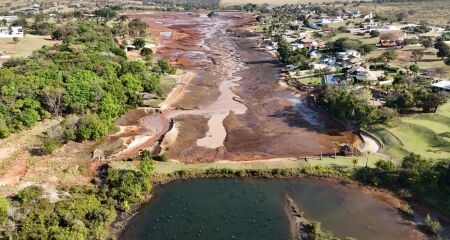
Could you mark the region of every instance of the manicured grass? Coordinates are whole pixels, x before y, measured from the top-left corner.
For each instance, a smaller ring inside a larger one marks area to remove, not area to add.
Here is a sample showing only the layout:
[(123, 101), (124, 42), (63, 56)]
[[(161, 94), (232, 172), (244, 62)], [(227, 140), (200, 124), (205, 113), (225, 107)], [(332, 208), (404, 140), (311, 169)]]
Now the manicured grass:
[(386, 126), (377, 126), (369, 130), (382, 140), (385, 145), (383, 152), (397, 158), (401, 158), (410, 152), (416, 153), (433, 160), (450, 159), (450, 102), (439, 108), (437, 113), (430, 113), (418, 114), (400, 117), (399, 122), (390, 127)]
[(306, 85), (311, 84), (318, 85), (322, 84), (322, 77), (308, 77), (306, 78), (302, 78), (298, 79), (299, 82)]

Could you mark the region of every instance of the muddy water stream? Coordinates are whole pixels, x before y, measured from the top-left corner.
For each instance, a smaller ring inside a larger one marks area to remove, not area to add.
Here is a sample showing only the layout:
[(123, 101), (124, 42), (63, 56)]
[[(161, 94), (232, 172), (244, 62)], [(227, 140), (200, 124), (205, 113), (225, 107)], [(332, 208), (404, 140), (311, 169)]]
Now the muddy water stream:
[(362, 193), (357, 189), (311, 179), (298, 178), (287, 180), (242, 179), (204, 179), (173, 182), (162, 187), (156, 187), (153, 201), (143, 207), (137, 215), (129, 222), (120, 239), (124, 240), (157, 239), (233, 239), (260, 240), (291, 239), (288, 218), (284, 210), (285, 198), (285, 192), (289, 194), (305, 214), (306, 218), (311, 221), (320, 221), (323, 228), (333, 232), (337, 236), (342, 238), (351, 237), (367, 240), (394, 240), (423, 239), (423, 235), (402, 220), (397, 210), (386, 203), (374, 198), (369, 194)]
[[(170, 59), (173, 63), (181, 66), (194, 76), (179, 84), (176, 100), (163, 104), (162, 111), (140, 119), (132, 134), (124, 134), (125, 138), (121, 139), (128, 146), (118, 155), (121, 156), (155, 146), (155, 140), (164, 135), (160, 149), (172, 158), (188, 162), (200, 161), (235, 160), (252, 160), (285, 157), (300, 157), (331, 153), (335, 151), (337, 143), (358, 144), (358, 138), (350, 131), (335, 123), (324, 114), (312, 107), (304, 93), (295, 92), (280, 84), (280, 68), (276, 58), (258, 47), (259, 38), (236, 38), (225, 32), (226, 29), (244, 28), (254, 24), (254, 15), (239, 13), (225, 13), (209, 18), (202, 14), (176, 13), (133, 14), (130, 18), (139, 18), (149, 24), (149, 29), (157, 36), (162, 32), (172, 32), (172, 38), (161, 37), (156, 52), (158, 56)], [(171, 119), (175, 122), (170, 130), (167, 122)], [(121, 134), (127, 131), (124, 123)], [(149, 123), (160, 125), (151, 127)]]

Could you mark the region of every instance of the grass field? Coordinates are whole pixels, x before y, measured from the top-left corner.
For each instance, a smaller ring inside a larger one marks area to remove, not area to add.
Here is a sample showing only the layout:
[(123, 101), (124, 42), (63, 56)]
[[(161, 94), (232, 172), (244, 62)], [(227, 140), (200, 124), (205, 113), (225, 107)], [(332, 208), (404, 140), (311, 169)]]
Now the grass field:
[(41, 48), (44, 46), (52, 46), (60, 41), (55, 41), (51, 40), (49, 36), (39, 36), (27, 34), (24, 38), (20, 39), (18, 43), (14, 43), (11, 38), (0, 38), (0, 50), (5, 52), (12, 57), (24, 57), (29, 56), (32, 52)]
[[(252, 169), (256, 170), (279, 169), (283, 169), (300, 168), (308, 166), (331, 166), (339, 168), (353, 168), (353, 164), (352, 159), (355, 157), (342, 157), (338, 156), (337, 158), (325, 157), (322, 160), (318, 159), (310, 159), (306, 162), (301, 159), (293, 159), (271, 160), (264, 161), (242, 162), (231, 162), (205, 163), (201, 163), (189, 164), (176, 161), (160, 162), (156, 162), (155, 172), (159, 174), (166, 174), (181, 170), (206, 170), (212, 168), (221, 169), (226, 168), (235, 170)], [(376, 161), (383, 158), (380, 155), (371, 155), (358, 157), (358, 161), (357, 166), (361, 167), (365, 166), (367, 160), (368, 162), (368, 166), (373, 167)], [(110, 164), (113, 168), (122, 169), (137, 170), (138, 162), (122, 161), (115, 161)]]
[(373, 38), (368, 35), (368, 34), (365, 36), (359, 36), (355, 34), (351, 33), (339, 33), (334, 36), (332, 40), (336, 40), (340, 38), (344, 38), (357, 39), (364, 43), (365, 44), (373, 44), (373, 45), (377, 44), (380, 40), (380, 38), (378, 37)]
[(306, 85), (311, 84), (318, 85), (322, 84), (322, 77), (305, 77), (307, 78), (302, 78), (298, 79), (299, 82)]
[(439, 108), (437, 113), (416, 114), (414, 115), (400, 117), (399, 122), (392, 127), (382, 126), (378, 126), (371, 129), (370, 132), (374, 134), (384, 142), (385, 146), (383, 152), (396, 158), (401, 158), (410, 152), (413, 152), (421, 155), (427, 158), (436, 160), (445, 159), (450, 159), (450, 103), (448, 103)]

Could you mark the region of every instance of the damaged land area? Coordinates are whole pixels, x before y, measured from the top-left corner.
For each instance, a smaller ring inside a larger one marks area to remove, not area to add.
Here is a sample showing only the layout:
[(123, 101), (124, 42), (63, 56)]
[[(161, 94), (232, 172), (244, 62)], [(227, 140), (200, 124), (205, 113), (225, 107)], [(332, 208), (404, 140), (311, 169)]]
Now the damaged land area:
[[(161, 37), (155, 54), (169, 59), (172, 63), (182, 66), (186, 71), (194, 73), (192, 78), (183, 83), (178, 94), (169, 105), (163, 103), (159, 113), (167, 121), (174, 121), (168, 132), (157, 132), (156, 135), (170, 139), (161, 141), (160, 146), (149, 144), (129, 144), (125, 152), (138, 148), (165, 153), (171, 158), (185, 162), (209, 162), (221, 160), (244, 161), (263, 159), (307, 157), (336, 153), (336, 143), (344, 143), (355, 147), (360, 143), (358, 137), (352, 133), (353, 129), (348, 129), (335, 122), (326, 115), (312, 106), (307, 93), (287, 88), (280, 80), (281, 70), (277, 58), (259, 47), (260, 39), (249, 34), (229, 34), (237, 31), (244, 32), (256, 22), (253, 14), (233, 13), (221, 13), (207, 18), (205, 14), (192, 14), (154, 13), (132, 15), (131, 18), (138, 18), (147, 23), (153, 34), (157, 36), (164, 32), (171, 32), (171, 38)], [(151, 138), (155, 133), (141, 133), (131, 136), (135, 142), (140, 139)]]

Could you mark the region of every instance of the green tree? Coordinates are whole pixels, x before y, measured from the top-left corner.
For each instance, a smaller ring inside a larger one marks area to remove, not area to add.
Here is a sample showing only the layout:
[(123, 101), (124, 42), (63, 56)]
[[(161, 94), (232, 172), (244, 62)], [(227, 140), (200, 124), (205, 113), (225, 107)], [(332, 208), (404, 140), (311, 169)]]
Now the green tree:
[(149, 157), (143, 157), (141, 161), (139, 167), (140, 172), (146, 177), (148, 177), (152, 175), (154, 170), (155, 161)]
[(385, 52), (380, 56), (382, 56), (387, 60), (389, 61), (394, 60), (398, 58), (398, 53), (396, 51), (392, 50), (389, 50)]
[(439, 57), (443, 59), (449, 56), (450, 54), (450, 47), (443, 41), (437, 41), (434, 46), (438, 51), (437, 53), (437, 57)]
[(76, 134), (76, 138), (78, 141), (91, 140), (98, 140), (105, 136), (108, 132), (109, 128), (107, 124), (98, 117), (98, 115), (94, 114), (88, 114), (81, 117), (78, 123), (78, 128)]
[(352, 161), (354, 168), (355, 168), (359, 161), (359, 159), (357, 158), (353, 158)]
[(396, 166), (395, 165), (392, 161), (388, 160), (378, 160), (375, 164), (376, 168), (383, 171), (391, 171), (395, 170)]
[(421, 43), (424, 47), (426, 49), (433, 47), (434, 43), (433, 45), (433, 41), (432, 38), (426, 38), (422, 40), (421, 39)]
[(68, 76), (65, 82), (65, 86), (67, 93), (64, 100), (64, 105), (72, 112), (79, 113), (83, 113), (88, 107), (88, 105), (96, 101), (96, 97), (102, 94), (102, 88), (99, 86), (104, 82), (101, 78), (93, 72), (84, 70), (77, 70)]
[(145, 44), (145, 40), (141, 38), (137, 38), (133, 41), (133, 45), (137, 48), (135, 49), (140, 49), (144, 48)]
[(412, 53), (412, 54), (413, 57), (416, 65), (418, 62), (419, 61), (423, 58), (425, 53), (424, 52), (423, 50), (414, 50)]
[(417, 76), (418, 72), (419, 74), (420, 69), (419, 65), (415, 64), (409, 66), (409, 70), (414, 73), (414, 76)]
[(376, 30), (371, 30), (370, 32), (370, 36), (373, 38), (378, 37), (380, 36), (380, 32)]
[(145, 47), (140, 51), (140, 55), (145, 57), (146, 56), (151, 56), (153, 53), (152, 49), (148, 48), (145, 48)]

